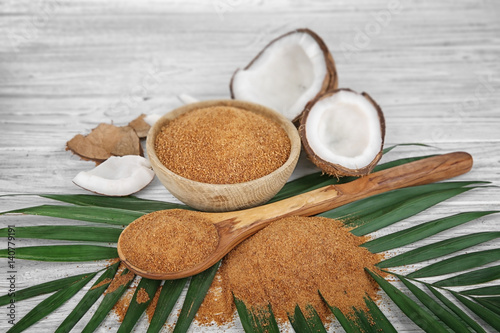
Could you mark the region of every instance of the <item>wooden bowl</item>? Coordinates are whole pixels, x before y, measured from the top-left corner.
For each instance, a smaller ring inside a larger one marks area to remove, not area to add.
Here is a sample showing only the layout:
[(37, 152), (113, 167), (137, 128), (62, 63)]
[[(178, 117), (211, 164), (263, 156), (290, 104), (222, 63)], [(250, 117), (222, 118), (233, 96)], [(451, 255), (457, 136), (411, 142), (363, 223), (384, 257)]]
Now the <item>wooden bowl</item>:
[[(193, 208), (204, 211), (232, 211), (256, 206), (268, 201), (282, 188), (294, 170), (300, 154), (301, 144), (297, 129), (290, 121), (280, 114), (273, 110), (257, 104), (238, 100), (211, 100), (190, 104), (177, 108), (161, 117), (152, 127), (148, 133), (146, 147), (148, 156), (156, 175), (169, 192), (182, 202)], [(162, 127), (175, 118), (189, 111), (213, 106), (229, 106), (244, 109), (267, 117), (277, 122), (286, 131), (291, 143), (291, 150), (289, 158), (283, 165), (269, 174), (257, 179), (246, 182), (234, 184), (211, 184), (194, 181), (178, 175), (164, 166), (158, 158), (155, 151), (155, 140)]]

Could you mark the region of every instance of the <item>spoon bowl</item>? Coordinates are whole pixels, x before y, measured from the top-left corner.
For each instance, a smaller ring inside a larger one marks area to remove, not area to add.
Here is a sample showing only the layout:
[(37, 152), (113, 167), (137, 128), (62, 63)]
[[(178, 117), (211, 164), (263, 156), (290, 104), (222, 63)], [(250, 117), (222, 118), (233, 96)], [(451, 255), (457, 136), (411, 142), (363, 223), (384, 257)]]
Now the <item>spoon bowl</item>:
[(273, 221), (288, 216), (312, 216), (370, 196), (405, 187), (428, 184), (458, 176), (469, 171), (472, 166), (472, 156), (462, 151), (430, 157), (373, 173), (342, 185), (330, 185), (280, 201), (261, 206), (239, 211), (215, 213), (199, 212), (192, 212), (213, 222), (219, 236), (219, 241), (216, 249), (202, 261), (186, 269), (172, 272), (149, 272), (131, 263), (124, 254), (121, 247), (122, 237), (120, 236), (118, 243), (118, 254), (123, 263), (131, 270), (145, 278), (165, 280), (177, 279), (197, 274), (211, 267), (224, 257), (228, 252), (244, 240), (265, 227)]

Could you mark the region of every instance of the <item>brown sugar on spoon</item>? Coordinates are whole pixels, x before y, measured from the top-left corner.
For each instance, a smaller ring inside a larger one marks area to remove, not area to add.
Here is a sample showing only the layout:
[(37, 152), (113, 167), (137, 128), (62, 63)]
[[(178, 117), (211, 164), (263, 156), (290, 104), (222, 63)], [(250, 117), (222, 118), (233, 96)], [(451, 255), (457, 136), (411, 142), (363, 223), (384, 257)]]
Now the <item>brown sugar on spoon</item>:
[(272, 172), (284, 164), (290, 156), (291, 146), (290, 141), (284, 129), (272, 119), (240, 108), (224, 106), (214, 106), (191, 111), (182, 115), (166, 124), (156, 138), (155, 145), (155, 150), (159, 159), (168, 169), (181, 176), (195, 181), (212, 184), (232, 184), (245, 182), (259, 178)]
[(219, 237), (217, 230), (211, 221), (200, 216), (195, 213), (185, 210), (174, 209), (153, 212), (139, 218), (129, 225), (122, 233), (119, 240), (122, 253), (126, 256), (128, 262), (144, 271), (155, 273), (182, 271), (201, 262), (211, 254), (218, 245)]

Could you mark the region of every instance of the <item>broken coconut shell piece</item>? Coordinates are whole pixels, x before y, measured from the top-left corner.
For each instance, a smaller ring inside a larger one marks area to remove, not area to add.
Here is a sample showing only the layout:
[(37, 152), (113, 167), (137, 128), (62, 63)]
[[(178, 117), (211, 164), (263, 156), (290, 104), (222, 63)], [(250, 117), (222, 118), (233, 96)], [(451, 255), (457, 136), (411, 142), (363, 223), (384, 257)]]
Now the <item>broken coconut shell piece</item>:
[(239, 69), (234, 73), (230, 83), (231, 97), (235, 99), (250, 101), (275, 109), (293, 122), (297, 122), (307, 103), (327, 91), (337, 88), (338, 80), (334, 61), (326, 45), (318, 35), (309, 29), (298, 29), (281, 36), (271, 42), (243, 69)]
[(128, 124), (128, 126), (132, 127), (137, 134), (140, 139), (146, 138), (146, 137), (151, 126), (146, 120), (145, 121), (146, 115), (142, 114)]
[(110, 124), (101, 123), (86, 136), (79, 134), (67, 142), (67, 149), (87, 160), (92, 160), (100, 163), (112, 156), (137, 155), (143, 155), (139, 137), (133, 128), (129, 126), (118, 127)]
[(300, 122), (299, 131), (305, 151), (309, 159), (325, 173), (337, 176), (361, 176), (370, 173), (381, 158), (385, 134), (385, 120), (381, 109), (373, 99), (364, 92), (360, 94), (348, 89), (341, 89), (324, 94), (308, 104)]
[(81, 171), (72, 181), (77, 185), (91, 192), (108, 196), (126, 196), (138, 192), (149, 184), (155, 176), (154, 172), (148, 160), (143, 157), (135, 155), (130, 155), (121, 157), (113, 156), (90, 171)]
[(161, 116), (162, 115), (156, 114), (150, 114), (148, 115), (142, 114), (128, 124), (128, 126), (132, 127), (137, 134), (140, 139), (142, 139), (146, 138), (148, 133), (150, 129), (154, 124)]

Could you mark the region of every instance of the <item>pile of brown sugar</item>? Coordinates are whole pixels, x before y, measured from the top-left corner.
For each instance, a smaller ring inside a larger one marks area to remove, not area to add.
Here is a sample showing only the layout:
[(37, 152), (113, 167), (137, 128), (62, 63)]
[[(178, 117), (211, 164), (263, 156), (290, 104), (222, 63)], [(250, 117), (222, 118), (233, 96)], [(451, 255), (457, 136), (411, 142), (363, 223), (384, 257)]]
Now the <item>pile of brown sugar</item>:
[(198, 213), (179, 209), (172, 209), (153, 212), (140, 217), (132, 223), (123, 231), (119, 241), (120, 249), (130, 263), (136, 267), (146, 271), (156, 273), (180, 271), (189, 268), (202, 261), (214, 251), (219, 242), (219, 238), (217, 230), (211, 221), (205, 218)]
[(151, 322), (152, 319), (156, 310), (157, 305), (161, 291), (163, 287), (164, 286), (160, 286), (155, 293), (155, 294), (151, 302), (148, 306), (145, 312), (146, 312), (147, 318), (148, 318), (148, 322)]
[(266, 175), (277, 169), (285, 163), (289, 157), (291, 149), (290, 141), (284, 129), (277, 123), (271, 119), (249, 111), (233, 107), (223, 106), (216, 106), (191, 111), (173, 120), (164, 126), (156, 138), (155, 145), (156, 154), (162, 163), (171, 171), (186, 178), (204, 183), (217, 184), (231, 184), (244, 182), (256, 179)]
[[(306, 305), (311, 305), (316, 309), (322, 320), (327, 322), (332, 319), (331, 313), (318, 294), (318, 289), (331, 306), (337, 307), (346, 314), (352, 313), (352, 307), (366, 309), (363, 297), (368, 294), (372, 299), (377, 299), (377, 285), (365, 271), (365, 267), (374, 271), (379, 272), (374, 265), (383, 258), (379, 255), (373, 254), (359, 245), (365, 242), (367, 238), (355, 236), (344, 227), (342, 222), (322, 217), (289, 217), (277, 221), (245, 241), (227, 255), (218, 273), (220, 277), (214, 281), (208, 294), (197, 315), (197, 319), (200, 324), (216, 323), (223, 326), (233, 320), (235, 308), (232, 302), (232, 295), (244, 301), (248, 308), (264, 308), (270, 303), (277, 320), (283, 323), (288, 321), (287, 313), (292, 313), (298, 304), (306, 314)], [(226, 302), (226, 307), (222, 306), (219, 302)]]
[(140, 304), (147, 302), (151, 299), (150, 298), (148, 294), (144, 288), (140, 288), (137, 292), (136, 299), (137, 303)]

